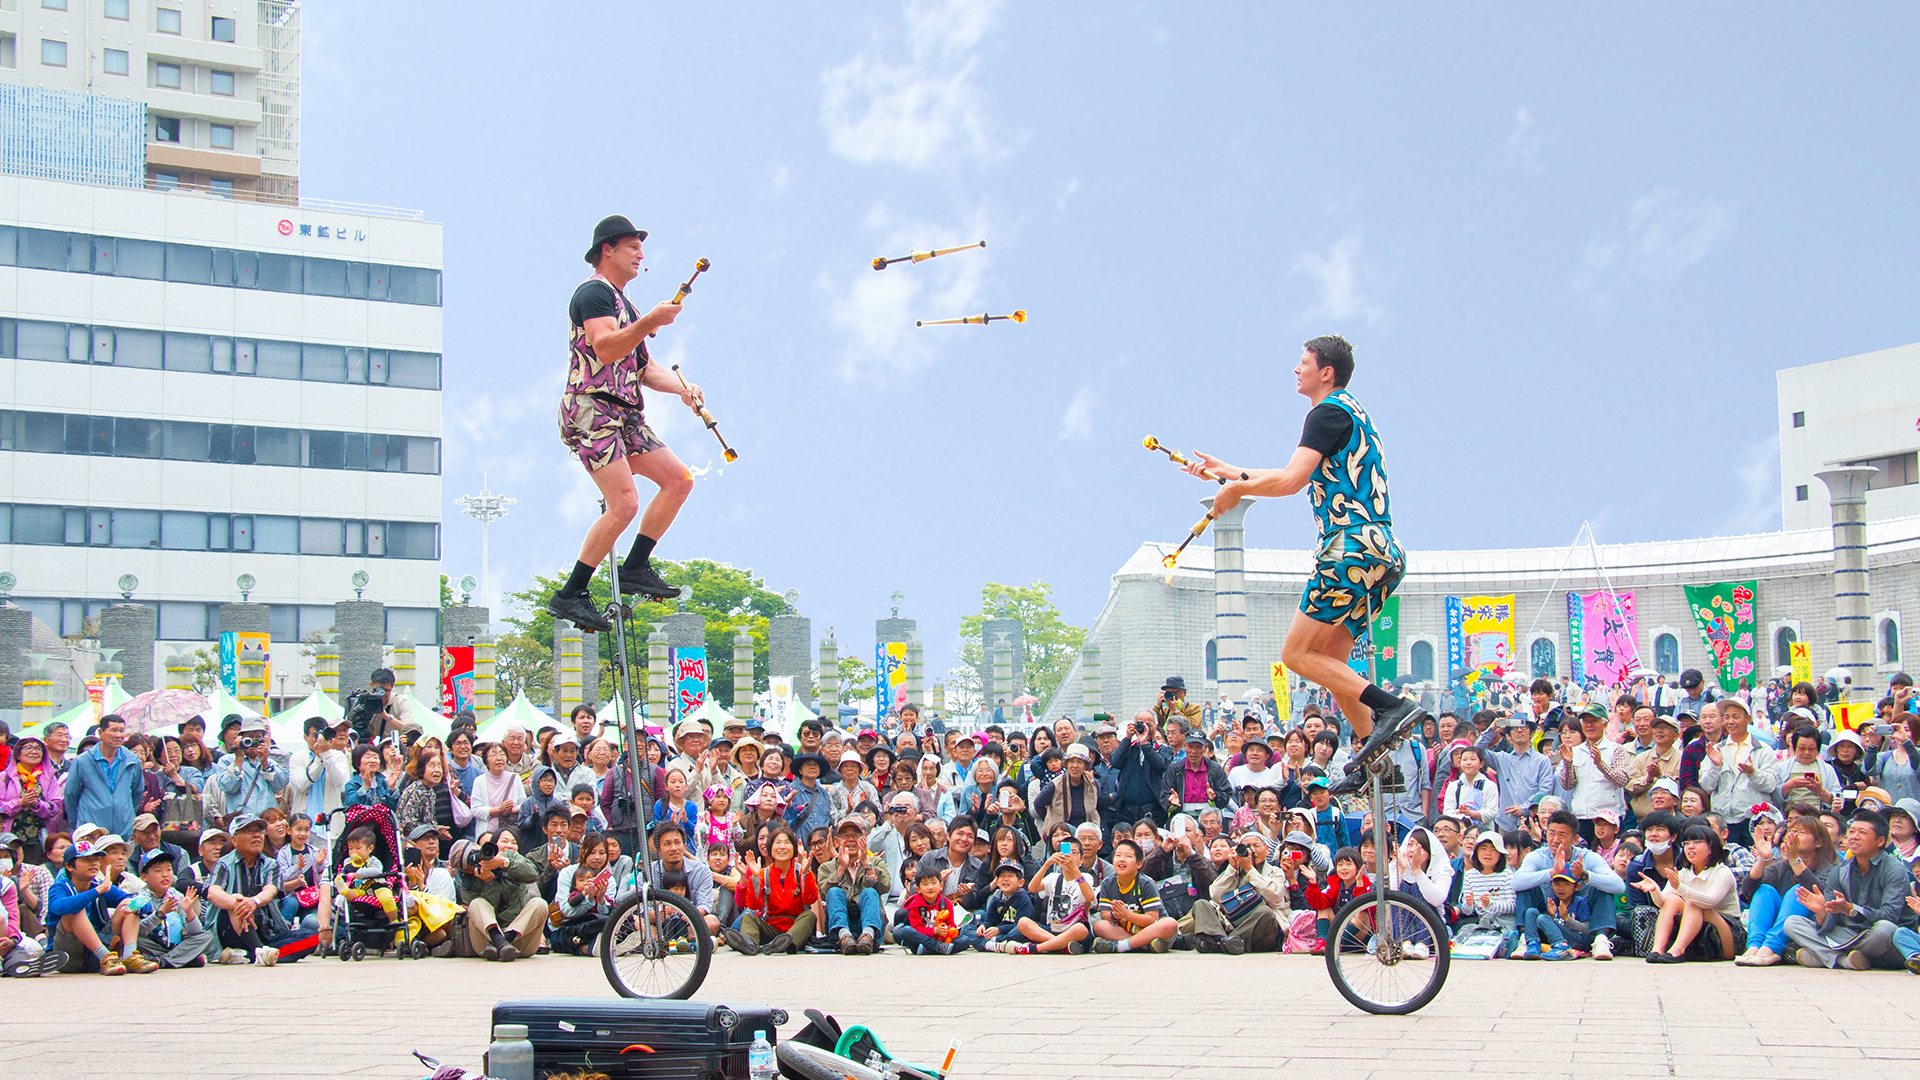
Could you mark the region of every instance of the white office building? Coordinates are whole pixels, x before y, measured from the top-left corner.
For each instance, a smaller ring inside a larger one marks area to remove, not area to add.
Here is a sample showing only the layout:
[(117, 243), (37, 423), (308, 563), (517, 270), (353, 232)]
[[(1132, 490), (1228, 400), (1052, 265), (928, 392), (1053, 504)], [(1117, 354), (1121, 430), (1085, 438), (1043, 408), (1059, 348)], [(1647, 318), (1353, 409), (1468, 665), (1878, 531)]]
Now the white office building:
[(1838, 465), (1871, 465), (1879, 469), (1866, 498), (1870, 522), (1920, 514), (1920, 343), (1777, 371), (1783, 527), (1792, 530), (1826, 527), (1830, 521), (1829, 492), (1815, 474)]
[(252, 576), (251, 602), (271, 604), (275, 675), (292, 675), (292, 686), (270, 685), (272, 697), (304, 694), (298, 640), (333, 625), (335, 601), (352, 598), (355, 571), (371, 576), (365, 597), (386, 603), (389, 640), (405, 631), (420, 643), (437, 641), (440, 542), (441, 228), (418, 214), (300, 200), (296, 186), (297, 142), (269, 132), (293, 117), (298, 85), (264, 70), (297, 71), (297, 56), (260, 46), (271, 35), (297, 41), (297, 7), (282, 3), (178, 3), (168, 0), (0, 0), (0, 207), (0, 567), (15, 575), (12, 599), (58, 635), (78, 635), (103, 605), (123, 602), (122, 575), (137, 578), (131, 599), (157, 608), (161, 646), (203, 647), (219, 635), (218, 605), (242, 599), (236, 579)]

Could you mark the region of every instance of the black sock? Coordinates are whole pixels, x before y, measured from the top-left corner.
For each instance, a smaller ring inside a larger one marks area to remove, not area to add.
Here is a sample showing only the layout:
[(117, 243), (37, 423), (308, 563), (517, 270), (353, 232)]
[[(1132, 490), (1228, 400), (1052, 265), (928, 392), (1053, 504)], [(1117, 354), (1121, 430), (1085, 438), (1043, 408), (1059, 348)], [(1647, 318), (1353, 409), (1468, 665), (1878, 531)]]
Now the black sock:
[(488, 933), (490, 943), (497, 947), (501, 946), (506, 942), (503, 934), (499, 927), (496, 925), (489, 928)]
[(562, 595), (584, 595), (588, 593), (589, 586), (595, 567), (577, 560), (566, 582), (558, 592)]
[(650, 565), (650, 556), (657, 542), (654, 538), (642, 534), (637, 536), (624, 565), (635, 568)]
[(1360, 693), (1360, 701), (1376, 714), (1397, 707), (1401, 700), (1379, 687), (1370, 683)]

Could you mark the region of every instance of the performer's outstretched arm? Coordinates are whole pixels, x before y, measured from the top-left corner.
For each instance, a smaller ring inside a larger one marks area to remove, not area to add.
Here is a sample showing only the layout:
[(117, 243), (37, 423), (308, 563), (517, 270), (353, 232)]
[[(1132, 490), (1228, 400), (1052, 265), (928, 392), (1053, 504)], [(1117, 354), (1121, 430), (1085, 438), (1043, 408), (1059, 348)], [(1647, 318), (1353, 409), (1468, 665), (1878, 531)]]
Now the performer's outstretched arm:
[(1243, 498), (1251, 496), (1290, 497), (1306, 487), (1314, 471), (1319, 468), (1324, 459), (1322, 453), (1305, 446), (1299, 446), (1286, 466), (1280, 469), (1246, 470), (1230, 465), (1203, 452), (1195, 451), (1199, 459), (1186, 469), (1198, 477), (1203, 468), (1228, 477), (1244, 473), (1250, 478), (1232, 480), (1222, 486), (1215, 495), (1214, 508), (1216, 513), (1223, 513), (1231, 509)]

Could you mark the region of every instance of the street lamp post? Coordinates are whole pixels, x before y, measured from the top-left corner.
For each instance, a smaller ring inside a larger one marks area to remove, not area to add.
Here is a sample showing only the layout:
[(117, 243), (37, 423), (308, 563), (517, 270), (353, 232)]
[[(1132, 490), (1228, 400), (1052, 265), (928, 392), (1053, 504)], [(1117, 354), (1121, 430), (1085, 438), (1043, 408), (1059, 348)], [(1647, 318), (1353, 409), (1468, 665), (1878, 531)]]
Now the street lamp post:
[(488, 530), (491, 523), (507, 515), (507, 507), (516, 503), (516, 499), (494, 494), (489, 490), (483, 472), (483, 485), (480, 494), (459, 497), (454, 500), (463, 507), (463, 514), (477, 519), (481, 525), (482, 535), (481, 558), (481, 597), (486, 603), (488, 578)]

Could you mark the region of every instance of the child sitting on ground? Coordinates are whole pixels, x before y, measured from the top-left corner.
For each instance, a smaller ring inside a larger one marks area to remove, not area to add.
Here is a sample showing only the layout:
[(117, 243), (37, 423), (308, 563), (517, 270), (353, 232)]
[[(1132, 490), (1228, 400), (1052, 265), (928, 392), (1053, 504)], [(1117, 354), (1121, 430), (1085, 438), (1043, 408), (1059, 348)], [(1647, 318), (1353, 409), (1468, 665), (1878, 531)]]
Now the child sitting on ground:
[(1362, 870), (1363, 851), (1351, 846), (1339, 848), (1333, 858), (1333, 873), (1323, 882), (1309, 885), (1306, 890), (1307, 901), (1314, 912), (1316, 940), (1311, 952), (1315, 955), (1324, 954), (1335, 913), (1356, 896), (1365, 894), (1373, 889), (1373, 883)]
[(200, 920), (197, 888), (190, 883), (185, 892), (175, 889), (176, 871), (173, 854), (163, 847), (147, 853), (141, 863), (142, 888), (127, 905), (140, 916), (138, 939), (139, 951), (165, 968), (202, 967), (214, 941), (214, 931), (203, 926)]
[[(1527, 912), (1522, 959), (1564, 960), (1575, 959), (1591, 947), (1594, 937), (1590, 924), (1591, 917), (1590, 904), (1572, 874), (1555, 873), (1551, 880), (1551, 896), (1546, 900), (1546, 909), (1531, 909)], [(1552, 945), (1537, 953), (1535, 947)]]
[(677, 766), (667, 770), (664, 783), (664, 796), (654, 802), (652, 811), (655, 821), (673, 823), (680, 826), (690, 850), (697, 850), (700, 836), (700, 820), (699, 806), (687, 799), (688, 775)]
[(1033, 875), (1028, 887), (1035, 895), (1040, 906), (1033, 918), (1022, 919), (1016, 924), (1020, 934), (1041, 953), (1066, 952), (1076, 955), (1088, 952), (1090, 932), (1088, 913), (1097, 898), (1092, 876), (1081, 871), (1083, 850), (1078, 839), (1060, 840), (1061, 849), (1047, 859)]
[(708, 850), (732, 845), (740, 836), (738, 825), (740, 816), (731, 811), (733, 789), (728, 784), (714, 784), (706, 789), (702, 796), (707, 811), (699, 827), (703, 847)]
[(383, 863), (373, 854), (377, 836), (372, 826), (361, 825), (348, 834), (346, 841), (348, 854), (336, 876), (335, 891), (350, 900), (372, 895), (375, 899), (391, 924), (400, 921), (398, 906), (391, 888), (383, 882), (370, 887), (364, 883), (384, 878), (386, 873)]
[(907, 925), (894, 927), (897, 940), (917, 955), (937, 954), (948, 955), (964, 950), (975, 943), (972, 933), (967, 931), (964, 940), (957, 924), (957, 912), (952, 900), (943, 893), (943, 879), (939, 870), (930, 866), (921, 870), (916, 877), (917, 892), (906, 904)]
[(999, 863), (994, 880), (995, 890), (987, 899), (977, 933), (976, 948), (1026, 956), (1034, 952), (1034, 946), (1023, 940), (1018, 928), (1019, 922), (1031, 920), (1033, 915), (1032, 899), (1024, 887), (1024, 867), (1016, 861), (1009, 860)]

